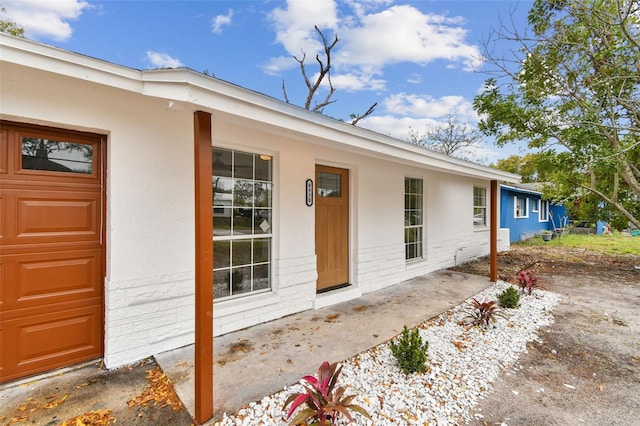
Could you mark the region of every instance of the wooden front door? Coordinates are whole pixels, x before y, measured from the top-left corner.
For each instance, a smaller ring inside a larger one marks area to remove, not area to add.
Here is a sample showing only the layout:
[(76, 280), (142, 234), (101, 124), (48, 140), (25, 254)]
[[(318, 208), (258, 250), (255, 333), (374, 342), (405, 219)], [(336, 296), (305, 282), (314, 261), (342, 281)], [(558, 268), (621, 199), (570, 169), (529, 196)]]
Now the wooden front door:
[(315, 234), (318, 278), (317, 283), (317, 290), (320, 291), (349, 283), (349, 276), (349, 171), (345, 169), (316, 165), (316, 192), (315, 223)]
[(104, 247), (102, 238), (103, 222), (103, 177), (104, 149), (100, 135), (72, 132), (0, 121), (0, 382), (6, 381), (101, 357), (103, 353), (103, 307)]

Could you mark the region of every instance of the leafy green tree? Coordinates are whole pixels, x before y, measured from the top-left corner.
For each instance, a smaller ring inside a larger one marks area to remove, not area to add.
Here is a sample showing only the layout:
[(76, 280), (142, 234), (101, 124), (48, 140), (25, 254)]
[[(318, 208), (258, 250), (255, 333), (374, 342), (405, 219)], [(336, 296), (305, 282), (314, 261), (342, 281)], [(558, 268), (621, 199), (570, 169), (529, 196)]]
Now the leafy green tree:
[(640, 63), (640, 3), (636, 0), (535, 0), (528, 14), (528, 22), (532, 34), (522, 34), (516, 29), (503, 28), (494, 34), (493, 42), (516, 42), (520, 48), (507, 57), (494, 57), (490, 44), (485, 45), (485, 56), (494, 67), (494, 75), (485, 82), (485, 91), (474, 99), (475, 110), (483, 117), (479, 127), (486, 134), (495, 136), (498, 146), (514, 141), (526, 141), (530, 148), (549, 152), (545, 166), (557, 191), (565, 191), (567, 195), (592, 194), (618, 215), (640, 227)]
[(543, 168), (547, 163), (547, 159), (548, 153), (529, 153), (522, 156), (516, 155), (512, 155), (506, 158), (498, 160), (490, 165), (490, 167), (521, 175), (523, 183), (546, 182), (548, 178), (548, 172)]
[[(8, 34), (15, 36), (24, 38), (24, 31), (23, 27), (19, 25), (11, 19), (6, 19), (3, 17), (0, 21), (0, 32)], [(6, 8), (0, 8), (0, 13), (4, 15), (6, 12)]]

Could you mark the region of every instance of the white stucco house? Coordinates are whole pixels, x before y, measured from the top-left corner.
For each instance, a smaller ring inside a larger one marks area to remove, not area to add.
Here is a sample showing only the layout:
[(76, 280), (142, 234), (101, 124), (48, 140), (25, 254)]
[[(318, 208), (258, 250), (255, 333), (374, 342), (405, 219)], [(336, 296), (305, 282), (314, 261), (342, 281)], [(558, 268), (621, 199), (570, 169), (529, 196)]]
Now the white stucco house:
[[(194, 342), (194, 311), (198, 264), (212, 279), (213, 335), (219, 335), (290, 314), (341, 302), (490, 252), (490, 183), (519, 181), (516, 175), (427, 151), (390, 137), (326, 117), (188, 69), (135, 70), (35, 42), (2, 34), (0, 38), (0, 276), (1, 382), (100, 357), (109, 369)], [(205, 141), (210, 158), (194, 155), (194, 146)], [(509, 247), (508, 235), (496, 230), (499, 250)]]

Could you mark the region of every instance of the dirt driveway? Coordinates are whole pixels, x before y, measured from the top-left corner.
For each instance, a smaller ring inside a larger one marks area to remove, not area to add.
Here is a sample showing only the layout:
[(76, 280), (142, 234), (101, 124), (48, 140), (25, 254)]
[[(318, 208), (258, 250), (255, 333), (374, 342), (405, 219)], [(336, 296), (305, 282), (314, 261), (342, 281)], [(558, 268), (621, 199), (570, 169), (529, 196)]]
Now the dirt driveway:
[[(555, 324), (539, 331), (539, 340), (528, 344), (528, 351), (514, 368), (506, 372), (494, 385), (494, 391), (472, 411), (474, 425), (640, 425), (640, 256), (607, 256), (582, 250), (546, 246), (542, 247), (513, 246), (511, 251), (499, 256), (499, 277), (510, 281), (522, 267), (531, 270), (541, 281), (545, 288), (562, 296), (561, 302), (554, 311)], [(454, 269), (466, 272), (482, 274), (488, 273), (488, 261), (484, 259)]]

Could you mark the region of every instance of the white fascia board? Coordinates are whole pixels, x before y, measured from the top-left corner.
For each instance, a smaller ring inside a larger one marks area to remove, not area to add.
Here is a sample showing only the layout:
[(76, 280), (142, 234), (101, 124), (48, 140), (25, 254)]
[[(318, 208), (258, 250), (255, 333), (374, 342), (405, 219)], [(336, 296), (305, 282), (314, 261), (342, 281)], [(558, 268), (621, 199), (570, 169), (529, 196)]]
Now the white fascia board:
[(0, 33), (0, 46), (1, 50), (0, 61), (19, 65), (83, 80), (136, 92), (141, 92), (143, 87), (140, 71), (117, 65), (101, 60), (44, 44)]
[[(258, 121), (271, 132), (284, 134), (322, 145), (337, 145), (349, 151), (439, 171), (485, 179), (493, 179), (510, 182), (520, 182), (520, 176), (441, 154), (415, 146), (403, 141), (334, 119), (238, 86), (185, 69), (144, 71), (145, 94), (158, 97), (166, 97), (168, 86), (181, 87), (186, 90), (171, 90), (174, 101), (191, 105), (192, 109), (204, 109), (210, 111), (215, 116), (222, 116), (243, 126), (242, 121), (251, 120), (253, 128)], [(176, 98), (176, 94), (182, 94), (182, 98)]]
[(167, 99), (169, 107), (182, 108), (189, 110), (204, 110), (237, 122), (241, 125), (257, 126), (260, 122), (261, 128), (299, 138), (304, 141), (333, 146), (366, 155), (438, 171), (484, 179), (512, 182), (520, 182), (520, 176), (469, 162), (411, 145), (406, 142), (331, 118), (209, 76), (185, 68), (140, 71), (21, 38), (0, 34), (1, 61), (37, 69), (158, 98)]
[(542, 196), (542, 192), (520, 188), (517, 187), (504, 184), (501, 184), (500, 186), (513, 191), (516, 192)]

